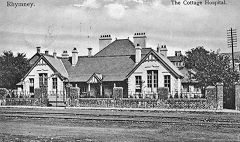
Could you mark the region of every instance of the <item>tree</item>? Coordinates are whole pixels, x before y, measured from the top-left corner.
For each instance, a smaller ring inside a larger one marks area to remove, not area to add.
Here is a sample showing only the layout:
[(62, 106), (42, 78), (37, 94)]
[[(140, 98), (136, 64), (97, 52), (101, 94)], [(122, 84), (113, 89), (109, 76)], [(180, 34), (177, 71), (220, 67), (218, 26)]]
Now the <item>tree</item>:
[(206, 50), (202, 47), (196, 47), (198, 48), (191, 49), (191, 51), (186, 52), (185, 63), (186, 68), (190, 69), (194, 69), (193, 68), (197, 70), (196, 78), (199, 82), (199, 86), (204, 88), (208, 86), (215, 86), (217, 82), (223, 82), (225, 86), (229, 86), (231, 88), (234, 82), (238, 81), (239, 76), (238, 72), (232, 69), (231, 66), (230, 58), (227, 56), (222, 55), (213, 51), (208, 51)]
[(12, 89), (16, 88), (16, 84), (21, 81), (21, 78), (26, 74), (30, 67), (30, 66), (25, 54), (23, 53), (17, 53), (16, 57), (15, 55), (14, 57), (13, 52), (9, 51), (5, 51), (4, 50), (3, 55), (0, 56), (0, 87), (9, 88), (7, 89)]

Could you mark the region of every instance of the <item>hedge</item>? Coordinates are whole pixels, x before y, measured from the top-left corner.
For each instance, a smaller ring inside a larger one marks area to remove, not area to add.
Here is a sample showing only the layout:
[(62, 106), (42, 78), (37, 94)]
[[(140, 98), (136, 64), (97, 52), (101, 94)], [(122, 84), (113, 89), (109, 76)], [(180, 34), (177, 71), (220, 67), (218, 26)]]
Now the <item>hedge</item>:
[(118, 99), (123, 98), (123, 88), (121, 87), (114, 87), (113, 90), (113, 99)]
[(78, 99), (80, 92), (80, 88), (78, 87), (70, 87), (70, 98), (71, 100)]
[(4, 99), (7, 95), (9, 93), (7, 89), (5, 88), (0, 88), (0, 99)]
[(42, 94), (42, 92), (41, 88), (35, 88), (34, 91), (34, 98), (41, 98)]
[(166, 87), (159, 87), (157, 91), (158, 93), (158, 99), (163, 100), (167, 100), (168, 98), (168, 88)]

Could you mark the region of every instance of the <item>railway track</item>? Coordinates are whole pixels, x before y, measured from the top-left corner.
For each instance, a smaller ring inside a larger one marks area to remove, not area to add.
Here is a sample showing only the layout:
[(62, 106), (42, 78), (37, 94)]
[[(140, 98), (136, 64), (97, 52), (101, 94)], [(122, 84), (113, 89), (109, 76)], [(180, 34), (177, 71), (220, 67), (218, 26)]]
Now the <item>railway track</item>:
[(204, 115), (179, 115), (174, 116), (166, 114), (161, 113), (157, 114), (153, 114), (149, 113), (146, 115), (140, 113), (138, 114), (129, 114), (110, 112), (106, 113), (96, 112), (94, 113), (90, 111), (91, 112), (79, 112), (75, 113), (69, 112), (57, 112), (51, 111), (47, 112), (43, 111), (33, 111), (35, 110), (27, 111), (16, 111), (0, 110), (0, 117), (15, 118), (24, 118), (37, 119), (35, 118), (42, 119), (58, 119), (75, 120), (82, 121), (80, 120), (89, 121), (101, 121), (122, 122), (129, 122), (150, 123), (170, 124), (179, 125), (204, 126), (228, 127), (235, 128), (240, 128), (240, 119), (233, 118), (225, 116), (224, 117), (220, 117)]

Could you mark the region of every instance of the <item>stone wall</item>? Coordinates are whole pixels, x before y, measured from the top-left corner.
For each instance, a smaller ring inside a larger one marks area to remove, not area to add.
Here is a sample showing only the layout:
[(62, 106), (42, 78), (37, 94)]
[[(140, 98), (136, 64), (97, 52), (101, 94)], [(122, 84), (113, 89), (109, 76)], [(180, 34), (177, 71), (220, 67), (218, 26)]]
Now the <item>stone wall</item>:
[[(71, 101), (69, 103), (67, 106), (80, 107), (103, 107), (110, 108), (108, 107), (127, 108), (149, 108), (170, 109), (222, 109), (223, 107), (223, 88), (222, 84), (217, 84), (217, 86), (215, 87), (208, 87), (206, 88), (206, 92), (205, 94), (206, 98), (199, 98), (195, 99), (181, 98), (176, 99), (174, 98), (166, 98), (166, 92), (164, 93), (165, 97), (160, 97), (157, 99), (144, 99), (126, 98), (122, 98), (122, 88), (120, 92), (120, 97), (122, 99), (106, 98), (75, 98)], [(41, 105), (41, 100), (40, 100), (36, 98), (31, 98), (33, 99), (7, 99), (6, 101), (6, 105)], [(236, 100), (237, 108), (240, 109), (240, 83), (236, 85), (236, 91), (238, 95), (236, 95)]]
[(236, 110), (240, 110), (240, 82), (236, 82), (238, 83), (235, 83), (235, 108)]

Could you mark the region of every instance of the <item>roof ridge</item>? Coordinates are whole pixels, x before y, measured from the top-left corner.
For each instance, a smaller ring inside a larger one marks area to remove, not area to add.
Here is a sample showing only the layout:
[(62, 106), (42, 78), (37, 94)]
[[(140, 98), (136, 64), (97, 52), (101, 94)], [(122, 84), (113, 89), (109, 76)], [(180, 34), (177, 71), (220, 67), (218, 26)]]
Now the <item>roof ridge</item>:
[[(40, 54), (40, 55), (45, 56), (51, 57), (54, 58), (54, 56), (52, 55), (41, 53)], [(63, 58), (59, 56), (55, 56), (59, 59), (61, 59)]]
[(125, 56), (130, 56), (135, 55), (133, 54), (131, 55), (114, 55), (102, 56), (97, 56), (89, 57), (87, 58), (92, 58), (105, 57), (112, 57)]
[(59, 59), (64, 69), (67, 74), (68, 77), (69, 75), (69, 74), (63, 63), (61, 59)]
[(132, 44), (134, 46), (133, 42), (127, 38), (128, 39), (117, 39), (112, 42), (104, 48), (94, 55), (95, 56), (99, 56), (97, 55), (101, 53), (99, 52), (101, 52), (108, 49), (110, 46), (111, 48), (111, 45), (118, 41), (120, 41), (125, 40), (130, 42), (130, 44)]

